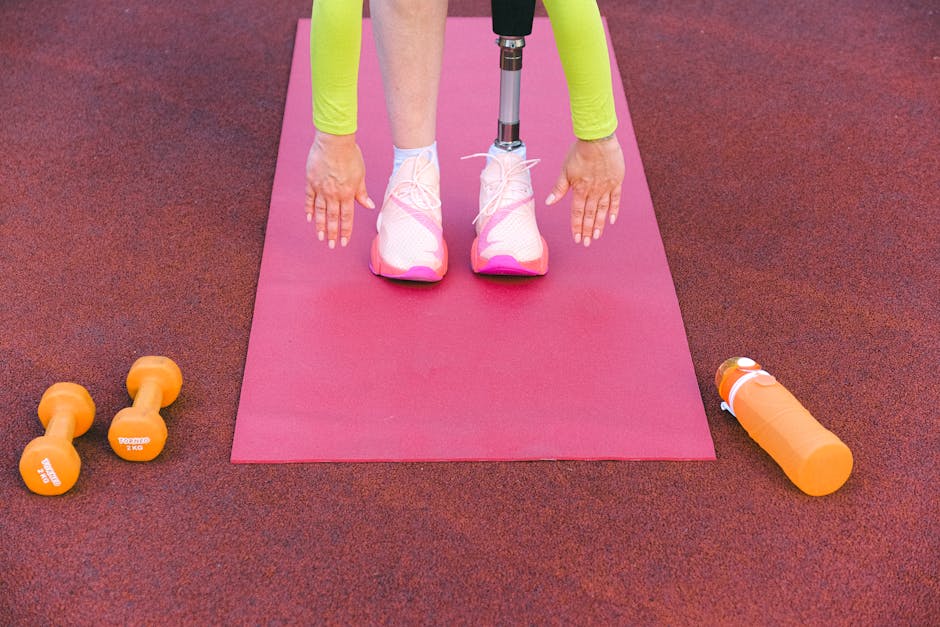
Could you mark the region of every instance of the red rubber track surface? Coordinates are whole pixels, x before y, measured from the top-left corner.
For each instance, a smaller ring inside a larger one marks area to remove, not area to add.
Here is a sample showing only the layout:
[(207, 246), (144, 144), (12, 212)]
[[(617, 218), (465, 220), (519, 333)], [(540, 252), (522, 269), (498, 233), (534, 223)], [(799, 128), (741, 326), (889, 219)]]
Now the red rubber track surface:
[[(719, 460), (705, 463), (524, 463), (231, 465), (229, 459), (297, 19), (309, 13), (303, 2), (66, 3), (13, 0), (0, 4), (0, 426), (0, 620), (3, 624), (422, 622), (752, 624), (756, 623), (929, 624), (940, 616), (938, 503), (940, 282), (940, 138), (940, 9), (935, 2), (600, 2), (611, 31)], [(802, 495), (719, 405), (712, 377), (721, 360), (741, 353), (757, 358), (853, 449), (857, 466), (848, 484), (829, 498)], [(45, 387), (60, 379), (86, 384), (99, 407), (95, 425), (76, 443), (84, 464), (78, 486), (63, 497), (41, 498), (26, 491), (16, 469), (21, 449), (41, 431), (34, 410)], [(150, 464), (123, 463), (107, 447), (107, 423), (127, 401), (121, 383), (135, 357), (158, 352), (177, 358), (186, 378), (183, 396), (164, 412), (171, 436), (163, 455)], [(452, 0), (452, 15), (487, 15), (489, 2)]]

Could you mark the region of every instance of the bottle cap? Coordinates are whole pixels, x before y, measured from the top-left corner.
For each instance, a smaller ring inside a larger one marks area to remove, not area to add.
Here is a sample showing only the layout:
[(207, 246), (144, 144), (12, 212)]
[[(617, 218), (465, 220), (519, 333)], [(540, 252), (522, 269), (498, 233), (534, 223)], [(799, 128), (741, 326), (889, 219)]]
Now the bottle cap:
[(757, 372), (762, 369), (759, 363), (748, 357), (735, 357), (726, 360), (719, 367), (716, 373), (715, 383), (720, 397), (727, 402), (731, 388), (740, 377), (748, 373)]

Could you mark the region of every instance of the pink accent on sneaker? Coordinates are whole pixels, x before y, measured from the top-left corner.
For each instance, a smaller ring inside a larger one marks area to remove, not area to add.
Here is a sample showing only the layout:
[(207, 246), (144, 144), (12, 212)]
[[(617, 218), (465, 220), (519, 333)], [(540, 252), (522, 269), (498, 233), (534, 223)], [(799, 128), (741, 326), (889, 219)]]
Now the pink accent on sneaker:
[(535, 214), (535, 205), (529, 170), (538, 163), (539, 159), (525, 160), (512, 153), (497, 155), (480, 153), (466, 157), (488, 157), (488, 162), (481, 175), (480, 210), (474, 221), (478, 234), (471, 247), (471, 265), (474, 272), (486, 274), (532, 276), (545, 275), (548, 267), (548, 245), (539, 232)]
[(390, 179), (384, 202), (377, 221), (378, 234), (373, 241), (370, 253), (370, 270), (375, 274), (395, 279), (432, 282), (441, 280), (447, 270), (447, 246), (443, 239), (439, 195), (439, 174), (436, 166), (422, 155), (405, 160)]
[(526, 276), (541, 276), (547, 274), (548, 264), (548, 250), (547, 243), (542, 238), (543, 253), (541, 257), (531, 261), (523, 262), (509, 255), (497, 255), (489, 259), (481, 257), (478, 252), (479, 237), (474, 240), (471, 250), (471, 265), (474, 272), (480, 274)]
[[(399, 206), (410, 217), (418, 222), (432, 233), (436, 233), (443, 230), (441, 225), (425, 212), (417, 208), (408, 205), (396, 196), (390, 196), (389, 201), (393, 202)], [(443, 239), (438, 242), (439, 245), (436, 254), (440, 255)]]
[(446, 243), (442, 241), (442, 264), (437, 270), (426, 266), (416, 266), (406, 269), (396, 268), (384, 262), (378, 252), (378, 235), (372, 241), (369, 267), (373, 274), (393, 279), (423, 282), (436, 282), (441, 280), (447, 271), (447, 265), (448, 255)]
[(534, 194), (527, 197), (500, 208), (488, 219), (478, 233), (478, 238), (482, 238), (484, 242), (489, 242), (489, 235), (495, 227), (499, 224), (516, 209), (530, 202), (534, 202)]

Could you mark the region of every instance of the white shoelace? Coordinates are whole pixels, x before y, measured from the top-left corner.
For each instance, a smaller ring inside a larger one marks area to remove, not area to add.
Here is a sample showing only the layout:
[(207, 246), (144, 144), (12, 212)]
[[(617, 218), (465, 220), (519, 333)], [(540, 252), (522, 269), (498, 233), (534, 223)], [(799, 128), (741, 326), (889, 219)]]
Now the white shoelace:
[(434, 168), (434, 163), (428, 160), (425, 164), (415, 167), (411, 177), (400, 181), (388, 191), (388, 196), (393, 196), (423, 211), (433, 211), (441, 207), (441, 201), (435, 188), (426, 184), (419, 180), (421, 175), (429, 168)]
[[(507, 169), (499, 159), (493, 158), (499, 166), (500, 174), (498, 183), (486, 183), (486, 192), (491, 195), (471, 224), (475, 224), (482, 216), (491, 217), (503, 203), (504, 195), (508, 192), (527, 194), (531, 188), (529, 183), (514, 178), (523, 174), (539, 163), (541, 159), (534, 159), (520, 160)], [(461, 157), (461, 160), (479, 157), (494, 157), (488, 153), (475, 153)]]

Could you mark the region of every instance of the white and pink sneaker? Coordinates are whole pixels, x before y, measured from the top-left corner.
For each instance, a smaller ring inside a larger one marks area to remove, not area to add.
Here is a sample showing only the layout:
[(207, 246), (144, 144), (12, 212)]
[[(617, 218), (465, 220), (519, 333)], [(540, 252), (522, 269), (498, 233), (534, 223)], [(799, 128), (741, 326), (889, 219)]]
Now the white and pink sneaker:
[(447, 246), (443, 239), (440, 193), (440, 175), (438, 166), (421, 155), (405, 160), (390, 179), (382, 207), (377, 220), (377, 235), (373, 241), (371, 249), (370, 269), (374, 274), (396, 279), (429, 282), (440, 281), (447, 271), (448, 257)]
[(538, 159), (523, 160), (520, 156), (511, 152), (498, 155), (479, 153), (468, 157), (489, 157), (487, 164), (481, 174), (481, 185), (479, 203), (479, 213), (474, 221), (477, 234), (471, 249), (471, 264), (474, 272), (484, 274), (536, 276), (546, 274), (548, 266), (548, 247), (538, 228), (535, 211), (535, 203), (529, 170), (538, 163)]

